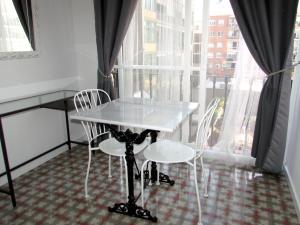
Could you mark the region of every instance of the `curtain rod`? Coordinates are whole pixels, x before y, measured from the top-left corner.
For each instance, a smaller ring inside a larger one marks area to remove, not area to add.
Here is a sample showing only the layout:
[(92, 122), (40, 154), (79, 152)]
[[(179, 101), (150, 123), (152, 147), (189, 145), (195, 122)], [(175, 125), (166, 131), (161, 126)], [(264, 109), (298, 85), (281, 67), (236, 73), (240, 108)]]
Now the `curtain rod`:
[(284, 72), (292, 69), (296, 66), (300, 64), (300, 61), (297, 62), (288, 67), (275, 72), (273, 72), (267, 75), (268, 76), (272, 76), (282, 72)]

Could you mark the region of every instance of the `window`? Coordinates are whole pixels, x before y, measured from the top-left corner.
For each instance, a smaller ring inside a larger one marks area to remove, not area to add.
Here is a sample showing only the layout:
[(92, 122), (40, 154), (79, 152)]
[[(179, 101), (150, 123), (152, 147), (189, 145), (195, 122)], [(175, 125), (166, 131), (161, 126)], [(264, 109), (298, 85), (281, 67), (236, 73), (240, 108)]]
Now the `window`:
[(238, 45), (236, 41), (234, 42), (232, 42), (232, 47), (233, 49), (237, 49), (237, 45)]
[(193, 54), (193, 65), (195, 66), (199, 66), (200, 64), (200, 54)]
[(223, 47), (223, 43), (222, 42), (218, 42), (217, 44), (217, 48), (222, 48)]
[(218, 25), (224, 25), (224, 19), (220, 19), (219, 21), (218, 19)]
[(153, 11), (155, 10), (155, 0), (145, 0), (144, 4), (145, 2), (145, 9), (147, 9)]
[(200, 42), (200, 33), (194, 33), (194, 42)]
[(208, 46), (208, 48), (214, 48), (214, 43), (209, 43)]
[(227, 61), (235, 61), (237, 57), (237, 55), (238, 54), (229, 52), (227, 55)]
[[(0, 52), (4, 53), (15, 52), (27, 52), (35, 50), (35, 40), (34, 35), (32, 11), (31, 4), (31, 0), (18, 1), (6, 0), (1, 0), (0, 3)], [(16, 9), (16, 8), (18, 8), (18, 14)]]
[(223, 54), (221, 52), (217, 52), (216, 54), (216, 58), (222, 58)]
[[(232, 80), (236, 75), (235, 67), (240, 63), (237, 59), (238, 52), (232, 48), (233, 42), (237, 42), (234, 46), (239, 47), (239, 29), (234, 17), (229, 0), (203, 1), (174, 0), (170, 1), (155, 0), (155, 9), (151, 12), (146, 8), (151, 8), (151, 0), (139, 1), (123, 44), (122, 52), (119, 56), (123, 63), (118, 66), (120, 78), (120, 97), (133, 97), (150, 98), (156, 100), (192, 101), (199, 102), (201, 106), (206, 106), (213, 97), (220, 97), (224, 106), (229, 107), (228, 96), (232, 87)], [(187, 123), (186, 130), (180, 129), (176, 137), (182, 140), (195, 140), (195, 125), (199, 119), (197, 111)], [(212, 146), (217, 142), (221, 128), (223, 118), (222, 114), (208, 144)], [(243, 145), (243, 151), (249, 152), (251, 138), (251, 133), (247, 131), (248, 139), (246, 149)], [(244, 132), (237, 135), (233, 133), (233, 137), (245, 137)], [(209, 2), (210, 6), (208, 12), (203, 11), (208, 8), (202, 5)], [(189, 29), (191, 32), (187, 37), (185, 32)], [(237, 140), (244, 145), (245, 140)], [(230, 30), (233, 37), (227, 36)], [(249, 127), (254, 127), (252, 120)], [(251, 114), (251, 120), (256, 116)], [(233, 152), (240, 151), (238, 147)]]
[(146, 19), (145, 24), (145, 29), (144, 27), (145, 32), (144, 35), (145, 43), (155, 43), (156, 41), (156, 24), (154, 22), (150, 21), (147, 21)]
[(216, 20), (212, 19), (210, 19), (209, 22), (210, 25), (216, 25)]
[(200, 53), (201, 51), (201, 45), (199, 44), (194, 44), (193, 47), (193, 53)]

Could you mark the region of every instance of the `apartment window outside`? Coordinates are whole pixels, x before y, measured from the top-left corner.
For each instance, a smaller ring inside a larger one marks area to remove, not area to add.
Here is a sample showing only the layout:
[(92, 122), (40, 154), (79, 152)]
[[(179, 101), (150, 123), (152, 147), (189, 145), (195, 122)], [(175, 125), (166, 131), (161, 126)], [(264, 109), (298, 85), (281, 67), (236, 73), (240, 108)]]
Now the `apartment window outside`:
[(153, 11), (155, 10), (156, 2), (156, 0), (145, 0), (144, 5), (145, 5), (145, 9)]
[(216, 54), (216, 58), (222, 58), (223, 54), (221, 52), (217, 52)]
[(144, 27), (145, 32), (144, 37), (145, 35), (145, 42), (148, 43), (155, 43), (156, 41), (156, 24), (154, 22), (150, 21), (147, 21), (146, 19), (145, 24), (145, 29)]
[(194, 41), (195, 43), (199, 43), (200, 41), (200, 35), (202, 34), (198, 33), (194, 33)]
[(209, 25), (216, 25), (216, 20), (212, 19), (209, 20)]
[(218, 20), (218, 25), (224, 25), (225, 21), (223, 19), (219, 19), (221, 20)]
[(193, 47), (193, 53), (196, 53), (194, 54), (199, 53), (200, 53), (201, 49), (201, 44), (194, 44)]
[(223, 48), (223, 43), (222, 42), (218, 42), (217, 44), (217, 48)]
[(208, 52), (207, 57), (210, 58), (214, 58), (214, 53), (212, 52)]
[(199, 66), (200, 65), (200, 61), (201, 57), (200, 59), (200, 54), (193, 54), (193, 66)]
[(208, 46), (208, 48), (214, 48), (215, 47), (214, 43), (209, 43)]

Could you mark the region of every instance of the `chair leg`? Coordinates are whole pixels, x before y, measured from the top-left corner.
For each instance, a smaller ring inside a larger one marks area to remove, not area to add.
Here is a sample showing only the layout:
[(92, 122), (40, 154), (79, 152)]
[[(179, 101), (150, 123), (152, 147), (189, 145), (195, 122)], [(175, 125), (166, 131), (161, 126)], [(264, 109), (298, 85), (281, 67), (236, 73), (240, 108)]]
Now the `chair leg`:
[(156, 185), (160, 185), (159, 175), (160, 173), (160, 164), (157, 163), (157, 178)]
[(123, 178), (123, 157), (120, 157), (120, 169), (121, 177), (121, 181)]
[(109, 155), (109, 160), (108, 165), (109, 163), (108, 168), (109, 171), (108, 172), (108, 178), (111, 178), (112, 177), (111, 172), (111, 155)]
[(125, 156), (123, 157), (125, 170), (125, 175), (126, 189), (126, 197), (130, 196), (129, 195), (129, 193), (128, 189), (129, 191), (128, 186), (128, 175), (127, 164)]
[(196, 160), (194, 160), (194, 167), (193, 165), (194, 172), (194, 176), (195, 186), (197, 199), (198, 209), (198, 225), (202, 225), (201, 212), (201, 206), (199, 192), (198, 188), (197, 175), (197, 169)]
[[(151, 178), (153, 177), (151, 176), (151, 168), (149, 169), (149, 186), (152, 186), (152, 179)], [(151, 166), (150, 166), (151, 167)]]
[[(144, 170), (145, 164), (146, 166), (149, 160), (146, 160), (143, 164), (141, 168), (141, 194), (142, 208), (144, 208)], [(151, 183), (151, 178), (150, 181)]]
[(201, 165), (202, 174), (204, 181), (204, 188), (205, 190), (204, 197), (208, 198), (208, 178), (205, 173), (203, 161), (203, 157), (201, 155), (200, 159)]
[(88, 179), (90, 167), (91, 161), (91, 151), (89, 148), (89, 154), (88, 165), (86, 174), (85, 183), (85, 197), (87, 198), (89, 197), (88, 192), (88, 186), (87, 188), (88, 183)]

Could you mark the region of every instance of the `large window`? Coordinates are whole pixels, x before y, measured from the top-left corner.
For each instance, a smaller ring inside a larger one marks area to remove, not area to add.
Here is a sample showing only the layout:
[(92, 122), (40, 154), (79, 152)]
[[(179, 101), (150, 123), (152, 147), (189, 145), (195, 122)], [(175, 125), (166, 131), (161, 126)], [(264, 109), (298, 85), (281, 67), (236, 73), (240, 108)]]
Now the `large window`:
[(181, 140), (190, 141), (194, 140), (199, 117), (202, 115), (208, 103), (216, 96), (222, 100), (215, 116), (215, 123), (211, 125), (211, 137), (208, 144), (212, 146), (222, 141), (224, 148), (232, 148), (234, 153), (243, 154), (249, 154), (251, 148), (258, 101), (261, 89), (265, 78), (251, 56), (240, 34), (239, 28), (231, 8), (229, 0), (150, 0), (139, 1), (120, 54), (117, 67), (120, 77), (120, 95), (127, 97), (132, 96), (159, 100), (182, 101), (194, 101), (200, 104), (199, 111), (192, 115), (189, 120), (173, 135)]

